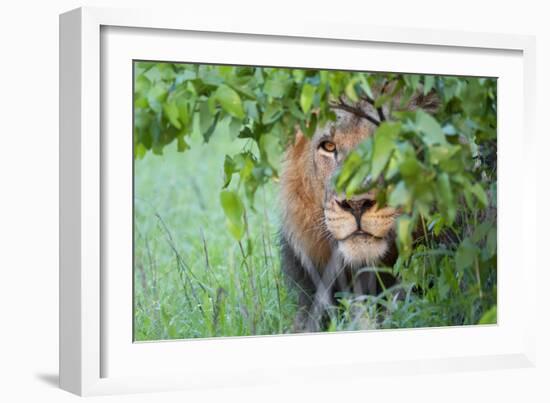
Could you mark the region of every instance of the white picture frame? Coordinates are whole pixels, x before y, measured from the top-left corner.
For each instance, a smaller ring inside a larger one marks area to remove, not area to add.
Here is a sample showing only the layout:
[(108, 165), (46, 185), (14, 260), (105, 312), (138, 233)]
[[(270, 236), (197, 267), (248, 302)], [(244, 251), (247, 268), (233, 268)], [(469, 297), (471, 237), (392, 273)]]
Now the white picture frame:
[[(424, 30), (306, 21), (299, 25), (252, 21), (246, 23), (177, 15), (163, 11), (80, 8), (60, 16), (60, 386), (78, 395), (89, 395), (286, 382), (308, 379), (344, 379), (352, 373), (356, 376), (527, 367), (535, 365), (535, 295), (527, 280), (536, 277), (537, 264), (526, 234), (535, 232), (536, 210), (525, 207), (523, 192), (514, 192), (514, 186), (535, 189), (533, 171), (533, 108), (535, 83), (534, 39), (528, 36)], [(499, 90), (499, 321), (497, 326), (484, 326), (373, 332), (232, 338), (151, 343), (132, 343), (131, 318), (127, 315), (131, 300), (128, 252), (118, 252), (128, 246), (132, 209), (128, 215), (128, 190), (131, 186), (131, 152), (115, 165), (111, 159), (115, 150), (123, 152), (131, 137), (109, 135), (126, 132), (131, 120), (131, 98), (127, 78), (131, 79), (129, 60), (142, 59), (273, 65), (273, 57), (280, 57), (280, 65), (289, 65), (289, 56), (299, 60), (299, 53), (319, 46), (341, 54), (338, 66), (311, 50), (311, 61), (297, 61), (294, 66), (383, 69), (391, 64), (365, 64), (360, 56), (369, 52), (383, 52), (385, 63), (397, 63), (400, 54), (424, 55), (401, 63), (402, 71), (457, 74), (497, 75), (503, 85)], [(342, 348), (346, 351), (366, 345), (397, 345), (392, 354), (380, 354), (384, 348), (372, 349), (364, 359), (316, 358), (316, 350)], [(231, 54), (210, 55), (222, 42), (231, 43)], [(505, 246), (514, 241), (507, 229), (521, 235), (521, 246), (511, 250)], [(508, 220), (512, 207), (523, 219)], [(139, 35), (141, 50), (131, 45)], [(512, 291), (521, 296), (509, 304)], [(476, 337), (476, 343), (462, 343), (470, 337)], [(511, 151), (515, 152), (516, 164), (512, 166)], [(123, 270), (110, 270), (114, 262)], [(447, 56), (436, 58), (438, 52)]]

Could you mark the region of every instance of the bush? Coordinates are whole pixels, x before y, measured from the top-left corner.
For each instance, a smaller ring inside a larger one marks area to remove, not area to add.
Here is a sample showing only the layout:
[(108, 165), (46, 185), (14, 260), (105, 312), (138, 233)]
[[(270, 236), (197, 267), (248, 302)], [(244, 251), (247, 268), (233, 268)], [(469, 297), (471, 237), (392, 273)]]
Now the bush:
[[(363, 116), (378, 125), (375, 134), (348, 156), (336, 180), (336, 188), (349, 194), (366, 191), (361, 187), (367, 175), (378, 180), (370, 181), (378, 190), (378, 202), (400, 208), (403, 212), (397, 223), (398, 262), (390, 270), (401, 278), (398, 286), (405, 297), (397, 300), (393, 289), (378, 296), (340, 295), (340, 305), (332, 310), (331, 330), (362, 328), (373, 324), (386, 328), (487, 323), (496, 323), (496, 193), (496, 79), (384, 73), (347, 72), (319, 70), (136, 62), (134, 96), (134, 156), (141, 160), (149, 151), (161, 156), (166, 146), (175, 142), (180, 153), (189, 149), (191, 132), (197, 130), (206, 144), (217, 129), (223, 125), (230, 138), (246, 140), (246, 145), (232, 154), (225, 155), (223, 163), (224, 179), (219, 192), (219, 200), (225, 214), (228, 231), (238, 245), (247, 238), (247, 213), (254, 213), (255, 195), (260, 187), (278, 180), (282, 152), (299, 127), (306, 136), (311, 136), (316, 129), (335, 119), (334, 107), (351, 107), (359, 100), (366, 101), (379, 111), (399, 99), (403, 106), (420, 96), (438, 98), (439, 106), (433, 114), (421, 109), (414, 111), (394, 111)], [(249, 241), (247, 253), (254, 253)]]

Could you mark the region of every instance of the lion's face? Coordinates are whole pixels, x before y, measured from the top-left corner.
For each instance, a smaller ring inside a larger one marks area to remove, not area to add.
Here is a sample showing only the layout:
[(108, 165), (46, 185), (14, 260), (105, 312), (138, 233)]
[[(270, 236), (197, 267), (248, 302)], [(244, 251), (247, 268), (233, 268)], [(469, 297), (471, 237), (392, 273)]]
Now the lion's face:
[[(375, 132), (376, 126), (365, 115), (391, 116), (391, 111), (406, 110), (411, 112), (420, 108), (429, 113), (436, 113), (439, 103), (435, 91), (425, 95), (421, 91), (406, 100), (404, 105), (398, 92), (381, 113), (368, 100), (352, 105), (352, 110), (335, 107), (336, 120), (318, 128), (312, 138), (308, 138), (298, 131), (293, 141), (286, 150), (281, 177), (280, 197), (282, 216), (281, 234), (284, 241), (284, 267), (287, 272), (294, 273), (295, 281), (304, 282), (305, 288), (310, 286), (303, 278), (303, 271), (297, 268), (297, 264), (309, 273), (312, 267), (321, 271), (342, 260), (350, 269), (380, 264), (393, 264), (397, 256), (394, 226), (400, 211), (390, 207), (381, 207), (377, 205), (374, 191), (348, 198), (335, 192), (333, 180), (347, 155), (364, 140)], [(375, 90), (379, 93), (395, 90), (385, 86)]]
[(373, 132), (373, 128), (367, 125), (333, 125), (316, 133), (310, 142), (310, 155), (314, 166), (313, 170), (319, 191), (316, 196), (322, 207), (324, 224), (327, 232), (347, 265), (356, 266), (375, 264), (388, 252), (394, 242), (393, 231), (397, 211), (389, 206), (381, 208), (377, 205), (374, 191), (348, 198), (342, 195), (337, 195), (333, 186), (333, 177), (347, 155), (362, 141)]

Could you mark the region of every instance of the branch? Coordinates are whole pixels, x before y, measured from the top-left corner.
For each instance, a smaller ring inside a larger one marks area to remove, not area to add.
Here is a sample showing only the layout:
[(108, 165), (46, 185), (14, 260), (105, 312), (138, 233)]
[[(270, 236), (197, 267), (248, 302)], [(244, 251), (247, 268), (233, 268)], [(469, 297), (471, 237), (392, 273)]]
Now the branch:
[(375, 108), (378, 114), (380, 122), (386, 121), (386, 118), (384, 114), (383, 109), (381, 106), (377, 107), (375, 105), (375, 100), (370, 97), (367, 95), (363, 96), (365, 97), (360, 97), (360, 98), (368, 103), (374, 107), (372, 108)]
[(332, 103), (331, 106), (332, 108), (346, 111), (356, 115), (357, 116), (365, 119), (377, 126), (379, 126), (381, 122), (364, 111), (364, 110), (357, 106), (353, 106), (348, 104), (340, 97), (339, 99), (339, 103)]
[(379, 114), (380, 121), (385, 121), (386, 119), (382, 108), (381, 106), (375, 109), (377, 109), (378, 116)]

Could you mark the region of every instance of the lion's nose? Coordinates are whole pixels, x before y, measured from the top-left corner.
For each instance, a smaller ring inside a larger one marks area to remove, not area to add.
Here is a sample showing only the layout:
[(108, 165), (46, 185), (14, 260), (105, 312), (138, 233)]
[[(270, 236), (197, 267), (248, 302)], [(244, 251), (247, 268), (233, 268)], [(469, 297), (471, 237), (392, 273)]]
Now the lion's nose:
[(373, 207), (376, 203), (375, 199), (371, 197), (358, 197), (356, 198), (346, 199), (342, 199), (336, 198), (335, 200), (338, 205), (344, 210), (350, 212), (356, 219), (359, 223), (363, 213)]

